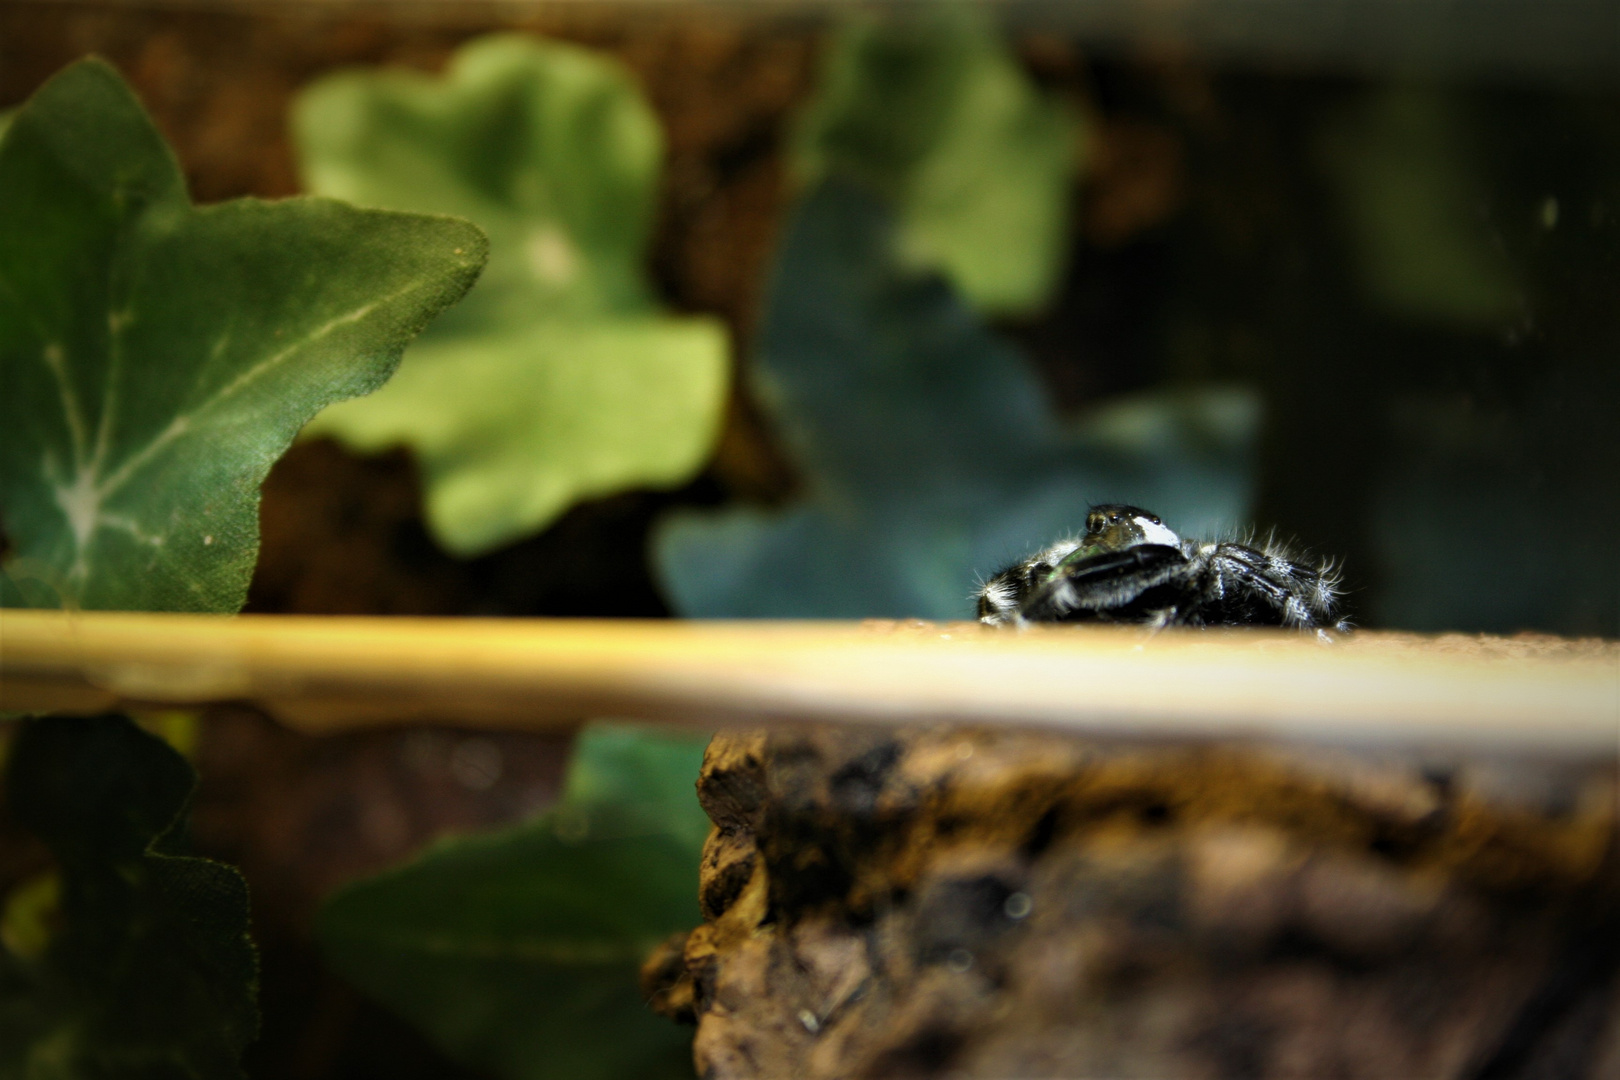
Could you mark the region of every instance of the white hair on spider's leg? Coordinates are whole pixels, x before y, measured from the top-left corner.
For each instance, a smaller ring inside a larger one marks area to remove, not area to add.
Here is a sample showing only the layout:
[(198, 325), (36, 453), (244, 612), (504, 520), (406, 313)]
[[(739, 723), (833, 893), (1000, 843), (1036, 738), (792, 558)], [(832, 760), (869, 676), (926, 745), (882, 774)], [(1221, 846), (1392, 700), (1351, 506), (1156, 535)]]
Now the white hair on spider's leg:
[(1006, 611), (1012, 606), (1013, 596), (1013, 589), (1004, 581), (997, 578), (983, 582), (976, 591), (975, 596), (982, 599), (991, 607), (997, 611)]
[(1338, 565), (1331, 559), (1325, 559), (1317, 568), (1313, 591), (1313, 599), (1317, 608), (1324, 611), (1330, 609), (1336, 600), (1340, 591), (1341, 575)]

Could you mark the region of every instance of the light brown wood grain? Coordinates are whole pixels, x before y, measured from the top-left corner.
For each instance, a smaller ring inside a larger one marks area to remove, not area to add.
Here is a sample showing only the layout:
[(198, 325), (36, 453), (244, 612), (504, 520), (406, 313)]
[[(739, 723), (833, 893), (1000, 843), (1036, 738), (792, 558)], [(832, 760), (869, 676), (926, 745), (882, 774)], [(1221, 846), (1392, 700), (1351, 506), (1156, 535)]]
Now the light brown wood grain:
[(1327, 644), (1310, 635), (1251, 631), (1149, 631), (1106, 627), (983, 628), (975, 624), (444, 619), (0, 612), (0, 709), (85, 711), (119, 707), (249, 701), (307, 732), (330, 732), (383, 723), (438, 722), (531, 730), (570, 725), (585, 717), (618, 716), (707, 727), (799, 720), (887, 723), (943, 721), (1034, 726), (1133, 738), (1288, 738), (1367, 746), (1458, 746), (1561, 755), (1620, 754), (1620, 644), (1599, 641), (1357, 633)]

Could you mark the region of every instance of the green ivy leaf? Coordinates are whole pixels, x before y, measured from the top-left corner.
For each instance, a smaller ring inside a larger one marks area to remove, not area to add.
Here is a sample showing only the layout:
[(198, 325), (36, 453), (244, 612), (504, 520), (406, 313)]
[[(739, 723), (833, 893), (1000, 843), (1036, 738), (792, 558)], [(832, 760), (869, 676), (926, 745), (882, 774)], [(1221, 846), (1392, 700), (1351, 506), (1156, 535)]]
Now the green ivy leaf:
[(68, 67), (40, 89), (20, 111), (0, 145), (0, 431), (0, 513), (14, 549), (6, 602), (104, 609), (234, 611), (242, 605), (258, 551), (257, 491), (269, 468), (312, 414), (333, 401), (374, 390), (391, 372), (406, 342), (469, 288), (485, 259), (485, 241), (466, 221), (353, 209), (329, 200), (239, 201), (192, 208), (176, 161), (128, 87), (108, 65), (91, 59)]
[(637, 815), (654, 831), (668, 833), (699, 852), (712, 826), (695, 797), (695, 785), (709, 737), (680, 735), (621, 723), (596, 723), (585, 730), (575, 745), (560, 806), (596, 808), (594, 812), (614, 814), (622, 818)]
[(294, 128), (309, 189), (367, 205), (465, 215), (485, 228), (493, 244), (489, 270), (466, 303), (413, 346), (398, 377), (380, 394), (328, 410), (309, 428), (365, 452), (406, 444), (423, 464), (427, 524), (443, 546), (458, 554), (477, 554), (541, 529), (576, 501), (639, 485), (672, 486), (688, 480), (705, 461), (718, 431), (726, 387), (727, 357), (724, 329), (713, 319), (661, 315), (641, 268), (652, 224), (663, 142), (654, 116), (625, 71), (578, 47), (497, 34), (459, 50), (442, 80), (400, 70), (333, 75), (304, 91), (295, 108)]
[(241, 1077), (240, 1054), (257, 1032), (257, 959), (248, 934), (248, 895), (242, 876), (230, 866), (177, 853), (196, 773), (170, 746), (117, 715), (86, 719), (52, 718), (27, 722), (12, 747), (5, 787), (14, 819), (44, 840), (59, 863), (61, 926), (41, 959), (31, 960), (0, 948), (0, 1075), (9, 1078), (120, 1078), (210, 1080)]
[(587, 729), (578, 742), (564, 797), (553, 811), (509, 830), (443, 841), (406, 866), (341, 890), (323, 906), (318, 929), (328, 960), (345, 977), (422, 1028), (454, 1059), (513, 1080), (619, 1080), (691, 1077), (690, 1034), (647, 1010), (636, 983), (640, 962), (669, 934), (698, 924), (697, 867), (708, 825), (693, 790), (706, 740), (601, 725)]
[(1071, 183), (1079, 168), (1084, 132), (1077, 115), (1061, 102), (1041, 94), (1009, 52), (986, 12), (963, 5), (887, 18), (868, 15), (847, 19), (835, 33), (824, 60), (818, 94), (805, 113), (796, 146), (798, 169), (809, 185), (832, 174), (869, 184), (898, 208), (899, 255), (913, 268), (939, 270), (980, 311), (1000, 315), (1026, 314), (1044, 305), (1058, 283), (1070, 238)]
[(1253, 435), (1259, 410), (1248, 393), (1207, 391), (1118, 403), (1074, 429), (1061, 423), (1023, 360), (988, 331), (940, 278), (914, 272), (897, 253), (894, 216), (865, 186), (830, 180), (804, 199), (786, 231), (756, 363), (760, 396), (807, 481), (808, 498), (782, 513), (745, 509), (673, 515), (659, 526), (654, 547), (659, 573), (678, 611), (697, 617), (970, 617), (974, 574), (985, 575), (1078, 528), (1090, 503), (1120, 500), (1152, 507), (1190, 535), (1235, 528), (1249, 499)]

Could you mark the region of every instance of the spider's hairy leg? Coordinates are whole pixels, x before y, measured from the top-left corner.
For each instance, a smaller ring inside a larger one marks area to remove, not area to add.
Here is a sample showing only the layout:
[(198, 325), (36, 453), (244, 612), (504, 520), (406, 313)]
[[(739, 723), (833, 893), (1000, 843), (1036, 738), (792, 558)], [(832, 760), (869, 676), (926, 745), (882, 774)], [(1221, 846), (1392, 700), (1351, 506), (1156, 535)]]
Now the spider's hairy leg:
[(1022, 609), (1031, 594), (1049, 579), (1058, 565), (1080, 547), (1080, 539), (1068, 538), (1052, 544), (1024, 560), (1008, 567), (983, 582), (975, 591), (978, 620), (988, 625), (1018, 624), (1024, 621)]
[[(1328, 558), (1321, 561), (1315, 569), (1316, 576), (1313, 598), (1316, 608), (1324, 614), (1330, 614), (1336, 606), (1341, 592), (1342, 571), (1335, 560)], [(1347, 622), (1341, 619), (1335, 628), (1349, 629)]]
[(1002, 625), (1017, 620), (1022, 593), (1023, 564), (1018, 564), (992, 576), (981, 584), (975, 592), (977, 604), (977, 617), (979, 621), (988, 625)]
[(1310, 614), (1312, 620), (1304, 626), (1327, 626), (1339, 631), (1349, 631), (1348, 620), (1335, 617), (1340, 593), (1340, 570), (1332, 558), (1310, 562), (1271, 541), (1264, 550), (1269, 560), (1281, 560), (1288, 565), (1298, 589), (1298, 595)]
[(1228, 585), (1227, 596), (1233, 599), (1241, 597), (1260, 600), (1272, 610), (1281, 625), (1295, 627), (1314, 625), (1309, 609), (1300, 596), (1293, 564), (1279, 556), (1245, 545), (1225, 543), (1218, 545), (1211, 557), (1213, 563), (1221, 568)]
[(1147, 591), (1181, 580), (1187, 574), (1188, 562), (1181, 549), (1164, 545), (1139, 544), (1120, 551), (1082, 551), (1079, 558), (1066, 561), (1043, 585), (1031, 592), (1020, 608), (1023, 618), (1033, 621), (1068, 621), (1089, 620), (1142, 622), (1154, 617), (1147, 612), (1130, 609)]
[(1261, 603), (1274, 614), (1277, 624), (1302, 630), (1332, 624), (1337, 596), (1337, 580), (1328, 564), (1313, 567), (1300, 562), (1272, 539), (1259, 548), (1228, 542), (1218, 544), (1210, 556), (1211, 578), (1220, 582), (1222, 595), (1209, 597), (1212, 602), (1240, 602), (1246, 600)]
[(1181, 625), (1185, 622), (1179, 607), (1173, 605), (1168, 607), (1151, 612), (1145, 623), (1150, 635), (1155, 635), (1164, 629)]

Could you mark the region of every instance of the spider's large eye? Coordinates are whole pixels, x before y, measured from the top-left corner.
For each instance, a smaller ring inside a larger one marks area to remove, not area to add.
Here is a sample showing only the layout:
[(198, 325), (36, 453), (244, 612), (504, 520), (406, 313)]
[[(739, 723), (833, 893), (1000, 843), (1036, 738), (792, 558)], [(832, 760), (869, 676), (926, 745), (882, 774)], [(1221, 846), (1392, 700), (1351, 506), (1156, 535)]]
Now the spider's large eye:
[(1100, 531), (1103, 527), (1105, 523), (1103, 516), (1099, 513), (1093, 513), (1088, 515), (1086, 526), (1089, 531)]

